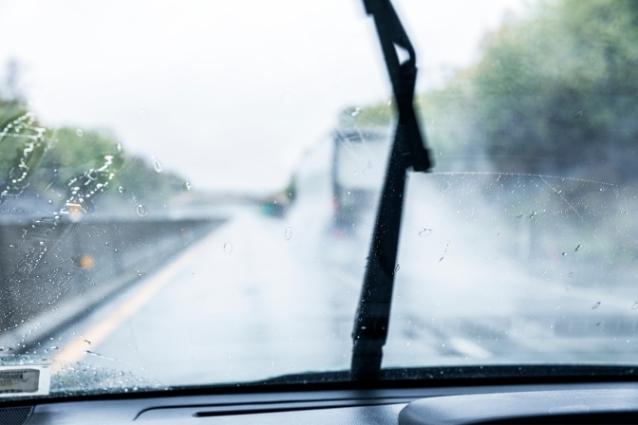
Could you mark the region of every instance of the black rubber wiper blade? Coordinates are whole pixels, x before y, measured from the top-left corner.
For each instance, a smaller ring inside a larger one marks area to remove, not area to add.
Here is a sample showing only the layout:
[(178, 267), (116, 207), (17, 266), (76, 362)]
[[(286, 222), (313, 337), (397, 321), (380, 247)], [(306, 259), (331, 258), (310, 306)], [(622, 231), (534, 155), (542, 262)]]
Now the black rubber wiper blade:
[(390, 0), (364, 0), (365, 12), (373, 17), (391, 82), (398, 115), (398, 120), (384, 181), (367, 262), (365, 275), (352, 333), (353, 345), (351, 368), (351, 379), (359, 381), (379, 380), (384, 343), (387, 336), (394, 281), (407, 170), (427, 172), (433, 165), (418, 123), (413, 103), (417, 72), (415, 51)]
[(573, 381), (590, 382), (630, 379), (634, 381), (638, 376), (638, 366), (630, 364), (609, 365), (592, 363), (548, 363), (546, 364), (507, 364), (451, 366), (401, 367), (385, 368), (380, 371), (380, 378), (377, 382), (365, 381), (352, 381), (350, 371), (346, 370), (307, 372), (287, 374), (262, 380), (232, 384), (236, 386), (247, 386), (334, 384), (352, 384), (351, 388), (379, 388), (397, 386), (433, 386), (453, 383), (463, 386), (475, 381), (483, 385), (495, 383), (503, 384), (557, 382), (568, 382)]

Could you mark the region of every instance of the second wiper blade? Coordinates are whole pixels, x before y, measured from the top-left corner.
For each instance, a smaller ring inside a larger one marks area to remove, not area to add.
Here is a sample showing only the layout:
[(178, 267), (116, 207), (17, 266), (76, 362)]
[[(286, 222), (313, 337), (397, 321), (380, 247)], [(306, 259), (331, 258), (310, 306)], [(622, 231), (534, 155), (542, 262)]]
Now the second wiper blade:
[(432, 162), (419, 126), (413, 104), (417, 72), (415, 51), (392, 5), (390, 0), (364, 0), (366, 12), (373, 17), (391, 82), (398, 115), (398, 120), (377, 213), (362, 289), (354, 323), (351, 374), (352, 380), (367, 381), (379, 379), (382, 357), (382, 350), (387, 338), (389, 320), (394, 281), (407, 169), (422, 172), (430, 171)]

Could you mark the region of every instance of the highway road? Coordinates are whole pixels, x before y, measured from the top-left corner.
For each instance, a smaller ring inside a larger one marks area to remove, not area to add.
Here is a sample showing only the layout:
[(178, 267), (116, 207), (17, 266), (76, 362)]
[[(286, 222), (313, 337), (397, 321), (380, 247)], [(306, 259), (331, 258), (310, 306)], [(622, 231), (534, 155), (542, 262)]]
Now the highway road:
[[(348, 369), (350, 360), (350, 333), (359, 292), (372, 220), (371, 210), (358, 224), (356, 232), (349, 236), (332, 230), (330, 204), (321, 193), (301, 197), (285, 218), (268, 217), (253, 207), (238, 211), (227, 223), (192, 245), (158, 269), (40, 345), (37, 353), (53, 364), (53, 387), (163, 386), (220, 383), (255, 380), (295, 372)], [(635, 358), (638, 310), (634, 300), (638, 295), (629, 285), (595, 285), (580, 280), (578, 256), (587, 250), (575, 241), (560, 254), (542, 252), (543, 261), (534, 261), (513, 242), (517, 237), (489, 203), (481, 203), (467, 193), (464, 200), (432, 180), (412, 178), (407, 200), (389, 339), (385, 351), (384, 366), (405, 366), (597, 361), (629, 362)]]

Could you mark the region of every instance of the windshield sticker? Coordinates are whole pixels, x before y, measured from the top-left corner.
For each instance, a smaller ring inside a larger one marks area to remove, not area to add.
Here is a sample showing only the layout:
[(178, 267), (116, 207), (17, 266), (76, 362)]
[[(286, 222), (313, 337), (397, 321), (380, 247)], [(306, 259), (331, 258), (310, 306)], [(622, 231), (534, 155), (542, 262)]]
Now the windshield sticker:
[(30, 365), (26, 366), (0, 366), (0, 397), (30, 396), (39, 395), (48, 395), (50, 386), (50, 373), (48, 367), (36, 365)]

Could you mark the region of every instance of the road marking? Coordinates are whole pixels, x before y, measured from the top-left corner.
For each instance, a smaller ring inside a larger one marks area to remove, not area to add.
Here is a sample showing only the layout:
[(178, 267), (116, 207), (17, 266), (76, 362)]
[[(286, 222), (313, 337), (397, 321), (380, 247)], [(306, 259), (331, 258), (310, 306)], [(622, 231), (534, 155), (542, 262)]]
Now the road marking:
[(455, 350), (471, 358), (478, 359), (484, 359), (492, 357), (492, 353), (481, 346), (465, 338), (457, 337), (452, 337), (449, 341), (450, 346)]
[(66, 366), (79, 361), (85, 356), (88, 349), (101, 343), (126, 320), (132, 316), (153, 297), (156, 293), (170, 282), (191, 262), (196, 261), (193, 255), (207, 243), (210, 235), (207, 235), (181, 253), (166, 267), (154, 274), (128, 297), (104, 319), (65, 346), (52, 360), (51, 369), (53, 373), (58, 372)]

